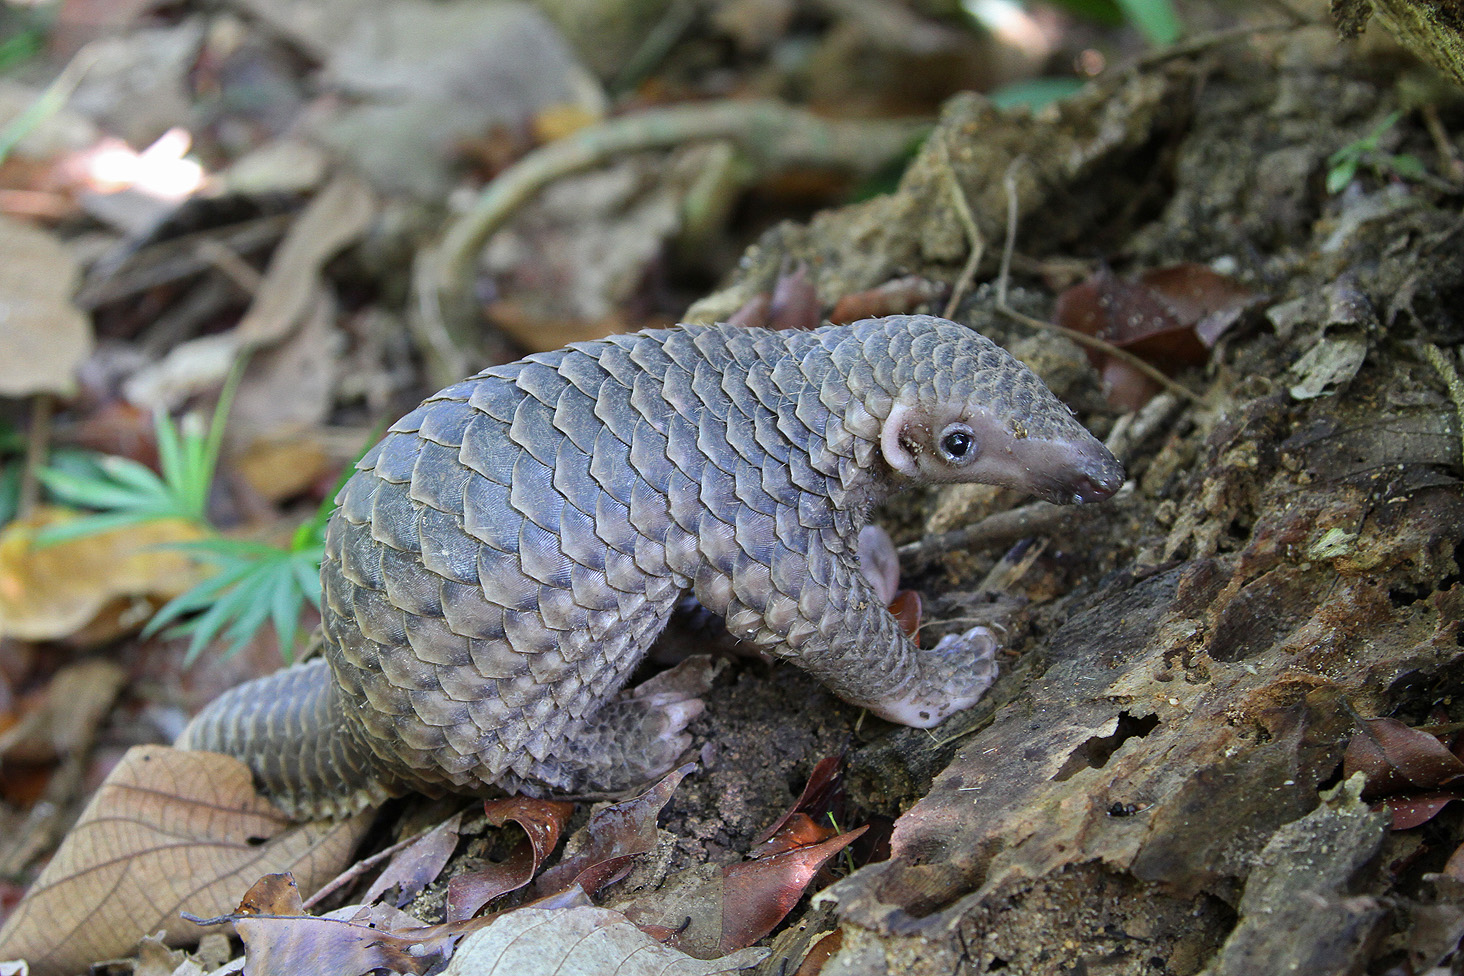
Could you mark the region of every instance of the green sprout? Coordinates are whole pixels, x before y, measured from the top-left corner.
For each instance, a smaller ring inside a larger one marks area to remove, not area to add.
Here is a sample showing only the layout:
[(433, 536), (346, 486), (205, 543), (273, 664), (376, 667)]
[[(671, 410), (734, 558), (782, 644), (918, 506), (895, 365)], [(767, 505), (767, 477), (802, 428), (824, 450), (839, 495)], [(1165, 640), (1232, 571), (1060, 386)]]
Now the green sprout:
[(1383, 137), (1402, 118), (1402, 112), (1395, 111), (1391, 113), (1365, 136), (1342, 147), (1328, 157), (1326, 187), (1329, 194), (1338, 194), (1350, 184), (1364, 165), (1380, 178), (1395, 176), (1407, 180), (1419, 181), (1427, 178), (1427, 171), (1422, 161), (1413, 155), (1384, 153), (1379, 147)]
[[(94, 510), (93, 514), (43, 530), (37, 537), (40, 544), (50, 544), (158, 519), (180, 519), (206, 529), (211, 538), (161, 544), (161, 548), (176, 549), (216, 568), (216, 572), (163, 606), (144, 628), (145, 637), (173, 624), (167, 636), (191, 635), (184, 664), (191, 664), (208, 644), (221, 636), (230, 642), (223, 657), (238, 652), (267, 622), (274, 628), (284, 660), (292, 662), (301, 612), (307, 600), (318, 607), (321, 593), (319, 571), (324, 549), (325, 527), (333, 507), (334, 490), (322, 502), (312, 519), (298, 528), (287, 546), (224, 537), (208, 519), (207, 505), (220, 454), (225, 422), (242, 373), (242, 359), (227, 379), (207, 430), (181, 427), (163, 413), (155, 420), (161, 475), (133, 460), (107, 455), (86, 465), (52, 466), (38, 473), (44, 484), (60, 500)], [(342, 484), (353, 469), (349, 466), (341, 477)]]
[(183, 663), (191, 664), (208, 644), (221, 634), (231, 641), (223, 656), (231, 656), (250, 640), (268, 620), (277, 636), (281, 654), (287, 663), (292, 663), (300, 615), (306, 600), (318, 608), (321, 596), (320, 567), (324, 552), (324, 530), (332, 508), (333, 493), (324, 500), (313, 519), (296, 530), (288, 546), (283, 548), (265, 543), (219, 537), (188, 543), (169, 544), (217, 567), (217, 573), (162, 606), (145, 627), (142, 636), (151, 636), (186, 615), (198, 614), (167, 631), (167, 637), (192, 635)]

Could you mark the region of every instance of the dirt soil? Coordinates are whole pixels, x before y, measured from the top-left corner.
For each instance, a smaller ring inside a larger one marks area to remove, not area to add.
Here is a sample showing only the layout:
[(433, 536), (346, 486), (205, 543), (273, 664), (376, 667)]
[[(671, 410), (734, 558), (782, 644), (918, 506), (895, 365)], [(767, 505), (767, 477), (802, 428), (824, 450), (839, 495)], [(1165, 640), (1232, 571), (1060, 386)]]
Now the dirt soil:
[[(747, 256), (736, 280), (692, 310), (695, 318), (721, 317), (771, 281), (789, 259), (805, 262), (826, 302), (907, 273), (955, 279), (968, 251), (952, 188), (959, 185), (987, 245), (978, 281), (995, 275), (1008, 209), (1004, 180), (1014, 160), (1019, 235), (1011, 304), (1044, 319), (1071, 259), (1101, 259), (1122, 274), (1182, 261), (1209, 263), (1266, 296), (1227, 331), (1204, 367), (1179, 375), (1200, 398), (1165, 396), (1121, 423), (1077, 346), (998, 316), (994, 288), (981, 286), (955, 315), (1023, 354), (1123, 457), (1133, 486), (1110, 503), (1068, 510), (1016, 592), (1029, 601), (1010, 620), (1002, 676), (987, 701), (929, 734), (865, 720), (792, 669), (744, 660), (723, 676), (695, 730), (709, 765), (677, 792), (666, 826), (684, 863), (730, 857), (793, 800), (813, 762), (847, 748), (852, 803), (895, 818), (891, 859), (856, 870), (820, 895), (802, 931), (781, 939), (759, 973), (791, 972), (810, 931), (840, 926), (843, 946), (822, 971), (831, 974), (1419, 972), (1439, 963), (1464, 930), (1459, 884), (1437, 874), (1461, 839), (1458, 804), (1417, 829), (1396, 833), (1342, 775), (1342, 755), (1361, 718), (1391, 715), (1411, 725), (1459, 721), (1461, 573), (1460, 415), (1424, 347), (1455, 348), (1464, 337), (1464, 229), (1458, 192), (1367, 172), (1337, 196), (1325, 190), (1329, 154), (1370, 132), (1395, 106), (1399, 64), (1340, 47), (1326, 30), (1306, 29), (1213, 47), (1142, 67), (1034, 117), (998, 113), (978, 97), (957, 98), (897, 193), (770, 232)], [(925, 594), (927, 620), (970, 615), (982, 577), (1015, 537), (993, 530), (972, 546), (906, 554), (905, 584)], [(1021, 503), (999, 493), (958, 491), (897, 499), (886, 519), (902, 543)], [(1424, 127), (1405, 118), (1390, 150), (1439, 159)]]

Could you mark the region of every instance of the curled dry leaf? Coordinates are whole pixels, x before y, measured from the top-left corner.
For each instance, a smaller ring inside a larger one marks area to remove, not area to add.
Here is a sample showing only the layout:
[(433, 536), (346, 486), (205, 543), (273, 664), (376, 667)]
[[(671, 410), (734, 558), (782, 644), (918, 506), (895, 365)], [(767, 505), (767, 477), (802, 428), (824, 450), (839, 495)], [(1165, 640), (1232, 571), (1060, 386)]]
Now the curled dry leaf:
[(591, 972), (599, 976), (706, 976), (750, 969), (768, 955), (766, 949), (746, 949), (711, 960), (698, 960), (652, 939), (619, 913), (602, 908), (584, 907), (557, 910), (523, 909), (503, 915), (486, 928), (463, 940), (443, 976), (482, 976), (491, 972), (520, 976), (566, 976)]
[(534, 877), (546, 857), (553, 851), (574, 808), (572, 803), (517, 796), (501, 800), (488, 801), (483, 805), (490, 825), (501, 827), (510, 821), (520, 825), (526, 836), (505, 861), (455, 877), (449, 882), (447, 897), (447, 918), (450, 923), (470, 918), (494, 898), (527, 885)]
[(901, 628), (918, 646), (923, 606), (918, 591), (903, 590), (896, 593), (888, 606), (889, 611), (899, 623)]
[(241, 888), (262, 873), (293, 870), (311, 890), (340, 870), (369, 824), (370, 813), (334, 823), (295, 824), (253, 789), (251, 772), (241, 761), (217, 754), (143, 745), (129, 750), (97, 792), (39, 879), (0, 931), (0, 958), (26, 958), (37, 976), (61, 976), (82, 970), (94, 960), (126, 955), (141, 937), (165, 928), (170, 945), (196, 940), (203, 930), (179, 917), (180, 909), (200, 915), (219, 915), (232, 909)]
[(618, 906), (629, 918), (642, 927), (658, 926), (674, 933), (669, 944), (698, 958), (708, 959), (752, 944), (775, 928), (798, 901), (826, 862), (867, 830), (863, 827), (821, 843), (723, 867), (703, 865), (673, 875), (658, 890), (640, 895)]
[(538, 894), (544, 896), (578, 884), (590, 895), (618, 876), (626, 867), (631, 857), (654, 849), (659, 839), (657, 817), (680, 783), (694, 768), (694, 764), (688, 763), (672, 771), (658, 783), (639, 796), (607, 807), (597, 812), (581, 832), (576, 833), (560, 863), (543, 874), (536, 888)]
[(70, 301), (79, 280), (79, 268), (70, 253), (52, 234), (12, 218), (0, 216), (0, 396), (21, 396), (45, 392), (69, 393), (75, 385), (75, 369), (91, 352), (94, 342), (90, 319)]
[(172, 598), (198, 582), (200, 568), (184, 554), (165, 547), (170, 543), (195, 541), (203, 535), (199, 528), (177, 519), (156, 520), (41, 547), (33, 543), (37, 531), (67, 518), (59, 509), (40, 508), (29, 518), (13, 522), (0, 532), (0, 635), (27, 640), (50, 640), (66, 637), (82, 629), (113, 601), (139, 597)]
[(790, 819), (800, 812), (815, 821), (826, 820), (831, 813), (836, 818), (842, 815), (845, 796), (841, 768), (842, 756), (829, 756), (819, 761), (811, 773), (799, 797), (782, 816), (767, 828), (754, 842), (754, 849), (748, 856), (757, 857), (774, 852), (762, 850), (762, 846), (779, 834)]
[(809, 330), (819, 326), (821, 308), (815, 287), (809, 277), (806, 266), (800, 264), (790, 272), (786, 271), (780, 274), (771, 293), (761, 292), (755, 295), (727, 318), (727, 323), (744, 327), (767, 328), (777, 330)]

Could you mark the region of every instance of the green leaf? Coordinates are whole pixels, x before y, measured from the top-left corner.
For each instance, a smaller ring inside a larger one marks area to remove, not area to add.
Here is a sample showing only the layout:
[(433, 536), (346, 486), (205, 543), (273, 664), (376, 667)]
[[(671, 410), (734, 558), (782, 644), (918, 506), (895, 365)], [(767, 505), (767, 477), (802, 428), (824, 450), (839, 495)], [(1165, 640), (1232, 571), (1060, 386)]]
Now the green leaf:
[(1180, 21), (1171, 0), (1117, 0), (1117, 4), (1123, 11), (1128, 20), (1141, 32), (1150, 43), (1159, 46), (1171, 44), (1178, 39), (1181, 33)]
[(221, 638), (229, 643), (223, 656), (234, 654), (268, 622), (275, 630), (283, 657), (291, 662), (299, 630), (299, 616), (307, 599), (318, 605), (320, 592), (319, 567), (324, 547), (315, 544), (298, 550), (287, 550), (260, 542), (217, 538), (177, 544), (175, 548), (219, 565), (219, 572), (162, 607), (144, 630), (148, 635), (193, 612), (201, 614), (170, 629), (169, 635), (192, 635), (184, 663), (192, 663), (212, 640)]
[(1341, 192), (1349, 185), (1355, 176), (1359, 163), (1358, 157), (1346, 157), (1335, 163), (1328, 171), (1326, 181), (1326, 187), (1329, 194), (1335, 195)]
[(1005, 85), (989, 94), (988, 99), (999, 108), (1026, 107), (1034, 111), (1078, 92), (1086, 84), (1083, 80), (1073, 77), (1049, 77), (1024, 80)]
[(1418, 181), (1426, 179), (1428, 175), (1427, 166), (1419, 159), (1411, 154), (1389, 155), (1382, 161), (1394, 173), (1401, 178), (1408, 180)]
[(20, 462), (0, 466), (0, 527), (12, 520), (18, 510), (22, 467)]

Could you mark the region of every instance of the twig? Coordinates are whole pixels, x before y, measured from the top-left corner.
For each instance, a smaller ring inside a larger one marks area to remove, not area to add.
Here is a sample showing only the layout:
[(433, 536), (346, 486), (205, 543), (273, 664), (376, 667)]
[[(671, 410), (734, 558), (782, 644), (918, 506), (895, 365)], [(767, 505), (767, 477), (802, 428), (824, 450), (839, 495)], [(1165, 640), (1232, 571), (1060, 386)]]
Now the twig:
[(1299, 22), (1286, 22), (1255, 26), (1241, 26), (1223, 29), (1200, 35), (1144, 55), (1134, 61), (1132, 67), (1139, 70), (1151, 68), (1167, 62), (1203, 52), (1209, 49), (1244, 40), (1256, 34), (1286, 32), (1310, 26), (1324, 26), (1320, 23), (1303, 20)]
[(1456, 183), (1464, 178), (1464, 166), (1441, 120), (1437, 105), (1431, 102), (1421, 106), (1421, 112), (1440, 159), (1441, 168), (1447, 172), (1449, 180)]
[(550, 183), (623, 154), (710, 140), (731, 140), (765, 169), (804, 163), (838, 166), (865, 173), (877, 169), (929, 127), (927, 122), (890, 121), (882, 122), (829, 120), (770, 100), (702, 103), (650, 111), (593, 125), (530, 153), (489, 183), (470, 210), (450, 227), (437, 248), (419, 252), (413, 278), (412, 325), (440, 369), (443, 363), (453, 366), (444, 382), (456, 380), (463, 374), (454, 337), (471, 318), (471, 278), (474, 260), (488, 238), (523, 204)]
[(969, 249), (968, 258), (952, 289), (951, 295), (942, 314), (948, 319), (954, 315), (975, 277), (980, 261), (984, 254), (985, 242), (950, 158), (948, 140), (943, 133), (937, 141), (941, 158), (941, 164), (949, 183), (956, 213), (966, 233)]
[[(903, 566), (917, 565), (946, 552), (958, 549), (975, 549), (1001, 545), (1009, 546), (1029, 536), (1052, 535), (1066, 531), (1070, 524), (1089, 516), (1087, 506), (1060, 506), (1045, 502), (1033, 502), (1018, 508), (992, 514), (974, 524), (899, 547), (897, 551)], [(1132, 488), (1126, 485), (1113, 498), (1108, 507), (1125, 502), (1132, 497)]]
[(1007, 227), (998, 280), (997, 303), (998, 307), (1008, 307), (1007, 299), (1011, 268), (1018, 228), (1018, 197), (1016, 183), (1016, 171), (1019, 163), (1023, 162), (1024, 157), (1019, 155), (1011, 161), (1004, 174), (1003, 183), (1007, 200)]
[(1460, 427), (1461, 451), (1461, 463), (1464, 463), (1464, 383), (1452, 362), (1447, 358), (1439, 347), (1432, 343), (1425, 343), (1422, 348), (1424, 358), (1433, 368), (1444, 383), (1449, 397), (1455, 408)]

